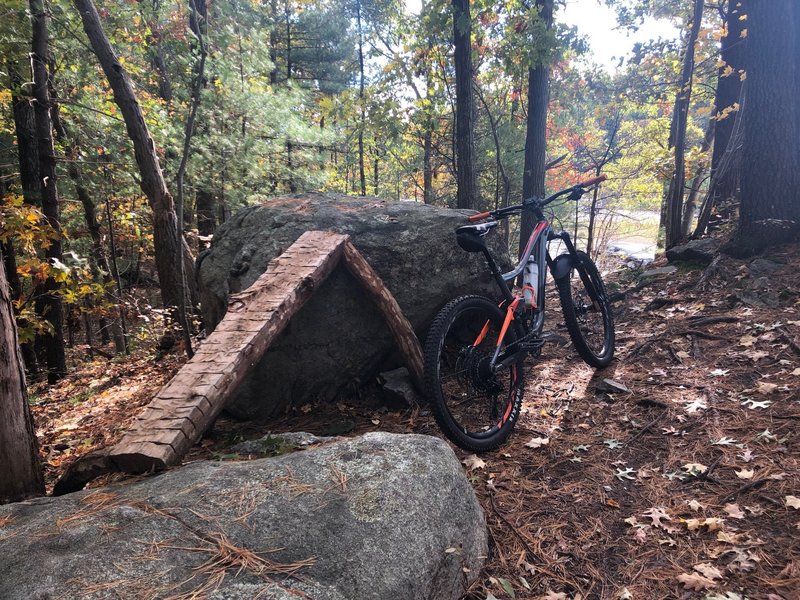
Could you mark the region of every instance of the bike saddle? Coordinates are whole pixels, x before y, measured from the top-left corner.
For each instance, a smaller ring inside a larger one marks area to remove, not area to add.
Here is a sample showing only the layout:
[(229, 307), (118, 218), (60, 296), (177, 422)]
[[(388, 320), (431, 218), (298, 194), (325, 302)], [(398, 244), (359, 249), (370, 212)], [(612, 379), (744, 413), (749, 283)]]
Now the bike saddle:
[(490, 221), (488, 222), (461, 226), (456, 229), (457, 242), (462, 249), (469, 252), (480, 252), (484, 251), (486, 247), (483, 238), (489, 231), (498, 225), (498, 221)]

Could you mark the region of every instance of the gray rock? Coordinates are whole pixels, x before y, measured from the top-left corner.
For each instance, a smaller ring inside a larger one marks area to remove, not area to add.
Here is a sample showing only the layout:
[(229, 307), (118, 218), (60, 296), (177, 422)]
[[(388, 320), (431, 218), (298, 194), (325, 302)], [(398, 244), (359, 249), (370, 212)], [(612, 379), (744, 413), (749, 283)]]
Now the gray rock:
[(608, 378), (604, 378), (597, 384), (596, 389), (599, 392), (603, 392), (611, 394), (618, 393), (629, 393), (630, 391), (624, 384)]
[(668, 266), (650, 269), (648, 269), (641, 273), (640, 277), (645, 279), (658, 277), (674, 273), (678, 270), (676, 266), (672, 265), (668, 265)]
[[(176, 596), (202, 590), (200, 596), (227, 599), (263, 597), (285, 600), (301, 592), (316, 600), (458, 599), (478, 576), (488, 551), (485, 517), (459, 462), (445, 442), (429, 436), (373, 433), (360, 437), (277, 457), (244, 462), (197, 462), (143, 481), (0, 507), (0, 599), (9, 600), (36, 598), (128, 598)], [(299, 566), (294, 577), (285, 573), (289, 565)]]
[(676, 246), (666, 251), (666, 255), (669, 262), (693, 262), (705, 264), (710, 264), (719, 249), (719, 242), (712, 238), (704, 238), (702, 239), (692, 240), (683, 245)]
[[(268, 261), (283, 252), (306, 230), (333, 230), (348, 234), (387, 286), (422, 340), (437, 311), (450, 299), (466, 292), (499, 296), (482, 257), (462, 251), (455, 242), (454, 228), (465, 224), (469, 212), (437, 208), (413, 202), (394, 202), (371, 198), (355, 198), (336, 195), (309, 194), (265, 200), (263, 204), (243, 209), (217, 230), (211, 248), (198, 258), (198, 279), (204, 323), (212, 330), (224, 315), (228, 294), (248, 288), (265, 269)], [(340, 266), (311, 298), (274, 343), (226, 408), (238, 418), (266, 419), (290, 404), (330, 400), (373, 379), (380, 370), (399, 366), (392, 337), (379, 312), (345, 268)], [(500, 252), (501, 237), (495, 232), (489, 234), (489, 241), (504, 266), (509, 264), (507, 252)]]
[(284, 433), (271, 433), (257, 440), (250, 440), (239, 443), (230, 448), (230, 451), (241, 454), (259, 454), (268, 455), (283, 454), (289, 451), (303, 448), (314, 445), (331, 441), (338, 438), (327, 436), (319, 436), (306, 432), (286, 432)]
[(749, 265), (748, 269), (750, 278), (755, 280), (764, 277), (768, 277), (783, 266), (780, 264), (767, 259), (759, 258), (752, 261)]
[(414, 387), (408, 369), (403, 367), (379, 374), (379, 381), (386, 398), (406, 407), (422, 404), (423, 399)]

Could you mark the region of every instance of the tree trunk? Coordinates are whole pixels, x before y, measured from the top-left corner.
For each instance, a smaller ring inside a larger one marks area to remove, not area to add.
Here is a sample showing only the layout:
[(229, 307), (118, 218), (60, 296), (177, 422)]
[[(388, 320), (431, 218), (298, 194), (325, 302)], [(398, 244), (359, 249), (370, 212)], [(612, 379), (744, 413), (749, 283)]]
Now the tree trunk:
[(741, 200), (739, 228), (734, 243), (727, 249), (738, 255), (748, 255), (767, 247), (795, 239), (800, 231), (800, 150), (798, 138), (796, 81), (797, 45), (795, 28), (797, 7), (794, 0), (751, 0), (748, 4), (748, 30), (747, 61), (748, 98), (744, 108), (745, 125), (741, 183)]
[(723, 64), (719, 69), (718, 82), (715, 94), (715, 115), (717, 122), (715, 126), (714, 141), (711, 165), (711, 176), (715, 188), (714, 195), (720, 202), (726, 202), (734, 196), (738, 183), (738, 173), (731, 169), (725, 176), (717, 177), (722, 160), (728, 148), (735, 122), (736, 112), (723, 112), (741, 101), (742, 80), (740, 71), (744, 70), (746, 40), (741, 36), (747, 22), (740, 19), (744, 13), (741, 0), (729, 0), (725, 21), (727, 35), (722, 38), (720, 59)]
[(197, 208), (196, 206), (198, 231), (199, 235), (206, 237), (214, 234), (216, 227), (216, 219), (217, 203), (213, 192), (204, 188), (200, 188), (197, 192), (196, 198)]
[[(43, 0), (30, 0), (32, 31), (31, 59), (33, 74), (33, 93), (35, 100), (34, 106), (42, 204), (42, 210), (50, 226), (54, 232), (54, 237), (45, 251), (45, 256), (52, 265), (54, 260), (62, 260), (61, 233), (59, 203), (56, 180), (56, 166), (50, 110), (50, 101), (48, 88), (49, 76), (47, 68), (49, 49), (49, 38)], [(67, 371), (64, 343), (64, 313), (62, 299), (58, 292), (60, 287), (53, 277), (47, 277), (42, 290), (43, 294), (37, 301), (37, 306), (42, 310), (38, 313), (48, 320), (53, 330), (43, 335), (43, 339), (46, 351), (48, 382), (52, 384), (65, 376)]]
[(12, 107), (17, 141), (18, 159), (20, 170), (20, 177), (23, 197), (26, 203), (35, 206), (41, 207), (41, 193), (39, 179), (39, 173), (38, 154), (36, 144), (36, 124), (34, 110), (30, 99), (27, 95), (23, 95), (23, 84), (29, 79), (21, 74), (18, 65), (9, 57), (6, 62), (11, 85), (12, 101)]
[(454, 152), (456, 156), (457, 202), (457, 208), (478, 209), (478, 197), (474, 145), (474, 106), (472, 90), (473, 71), (471, 57), (471, 21), (469, 0), (452, 0), (456, 99), (456, 119)]
[(366, 186), (364, 144), (365, 113), (364, 100), (365, 79), (364, 66), (363, 39), (361, 12), (361, 0), (356, 0), (357, 33), (358, 37), (359, 86), (359, 94), (358, 98), (359, 108), (358, 149), (359, 170), (361, 195), (366, 196)]
[(707, 155), (710, 149), (715, 133), (716, 121), (712, 116), (707, 125), (705, 135), (700, 150), (702, 157), (699, 162), (696, 174), (692, 180), (688, 197), (684, 207), (683, 214), (681, 232), (681, 237), (685, 239), (690, 235), (694, 214), (697, 207), (697, 199), (701, 185), (705, 176), (708, 163)]
[(188, 247), (179, 237), (177, 220), (173, 199), (167, 188), (155, 148), (126, 70), (119, 62), (109, 41), (103, 30), (99, 16), (92, 0), (74, 0), (74, 4), (82, 19), (84, 29), (113, 91), (115, 101), (125, 121), (127, 132), (133, 144), (135, 156), (141, 177), (140, 185), (148, 200), (153, 213), (155, 259), (163, 303), (167, 307), (177, 307), (181, 300), (181, 288), (180, 263), (181, 257), (190, 264), (194, 264)]
[[(525, 148), (523, 180), (523, 199), (545, 196), (546, 125), (549, 100), (549, 82), (550, 66), (548, 61), (539, 61), (539, 63), (528, 67), (528, 111)], [(523, 211), (521, 220), (519, 244), (519, 252), (523, 251), (535, 225), (535, 216), (528, 211)], [(539, 18), (543, 20), (548, 30), (553, 24), (553, 0), (537, 0), (536, 5), (539, 10)]]
[(686, 134), (688, 114), (692, 91), (692, 79), (694, 68), (695, 45), (698, 37), (702, 19), (704, 0), (694, 0), (692, 23), (685, 49), (679, 89), (676, 96), (673, 113), (669, 143), (669, 147), (675, 149), (674, 171), (666, 200), (665, 239), (666, 248), (670, 248), (676, 245), (681, 240), (685, 175), (685, 156)]
[(44, 494), (44, 484), (33, 420), (27, 399), (25, 377), (18, 351), (18, 339), (3, 258), (0, 262), (0, 503), (13, 502), (30, 497)]

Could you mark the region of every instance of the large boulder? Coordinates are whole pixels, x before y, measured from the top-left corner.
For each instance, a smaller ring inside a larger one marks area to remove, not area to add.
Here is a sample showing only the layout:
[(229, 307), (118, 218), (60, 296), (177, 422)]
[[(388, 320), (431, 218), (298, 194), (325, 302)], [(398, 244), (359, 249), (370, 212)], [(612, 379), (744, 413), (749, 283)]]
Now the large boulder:
[(484, 514), (456, 456), (445, 442), (429, 436), (375, 433), (279, 457), (243, 462), (198, 462), (144, 481), (0, 507), (0, 597), (5, 600), (101, 598), (190, 597), (235, 599), (308, 597), (318, 600), (458, 599), (479, 575), (488, 551)]
[[(303, 232), (310, 230), (333, 230), (348, 235), (391, 291), (421, 340), (438, 310), (452, 297), (468, 293), (499, 295), (481, 255), (464, 253), (456, 244), (454, 229), (465, 223), (469, 212), (438, 208), (412, 202), (395, 202), (366, 197), (356, 198), (337, 195), (308, 194), (269, 199), (239, 212), (217, 230), (211, 248), (199, 257), (197, 272), (203, 318), (208, 331), (213, 329), (224, 316), (228, 295), (246, 289), (264, 272), (269, 261), (287, 249)], [(336, 398), (342, 390), (350, 391), (372, 380), (380, 369), (398, 366), (394, 341), (380, 313), (345, 267), (339, 267), (302, 308), (225, 408), (237, 418), (266, 419), (289, 405)], [(498, 233), (492, 233), (490, 242), (506, 268), (510, 264)]]

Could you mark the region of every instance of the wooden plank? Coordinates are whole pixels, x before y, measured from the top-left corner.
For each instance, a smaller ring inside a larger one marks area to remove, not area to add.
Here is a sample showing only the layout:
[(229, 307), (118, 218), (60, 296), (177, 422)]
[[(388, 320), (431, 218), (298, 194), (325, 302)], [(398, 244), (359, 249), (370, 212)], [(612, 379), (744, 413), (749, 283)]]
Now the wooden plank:
[(420, 343), (410, 323), (403, 313), (394, 297), (371, 266), (349, 240), (344, 244), (343, 253), (344, 264), (347, 268), (363, 286), (384, 316), (395, 340), (406, 362), (411, 376), (418, 390), (423, 391), (423, 355)]
[(275, 338), (335, 267), (341, 256), (348, 236), (327, 232), (306, 232), (284, 253), (270, 262), (267, 269), (249, 289), (231, 296), (228, 313), (198, 352), (161, 390), (109, 454), (112, 461), (123, 471), (138, 472), (161, 469), (179, 462), (187, 450), (197, 442), (222, 409), (225, 401), (245, 377), (250, 367), (258, 361)]

